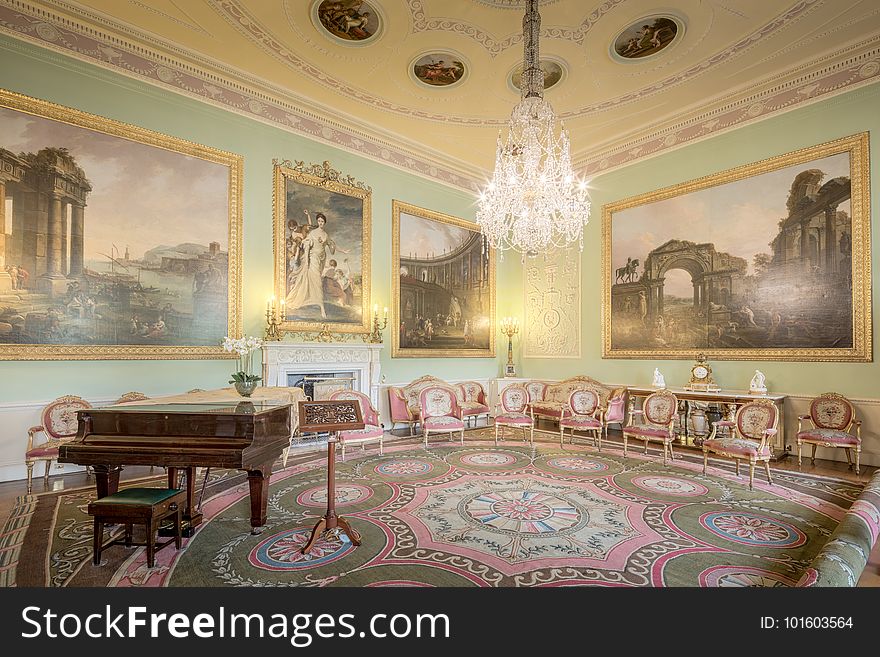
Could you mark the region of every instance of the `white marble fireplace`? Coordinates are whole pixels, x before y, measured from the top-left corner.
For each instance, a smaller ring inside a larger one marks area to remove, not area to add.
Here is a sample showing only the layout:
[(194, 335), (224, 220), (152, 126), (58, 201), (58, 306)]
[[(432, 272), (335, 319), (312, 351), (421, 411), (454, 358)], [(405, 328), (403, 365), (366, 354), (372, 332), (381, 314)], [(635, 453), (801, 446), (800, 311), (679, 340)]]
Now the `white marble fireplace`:
[(383, 344), (349, 343), (297, 343), (280, 341), (264, 343), (262, 348), (263, 362), (263, 380), (265, 385), (286, 387), (290, 385), (291, 375), (335, 374), (344, 377), (350, 373), (352, 388), (369, 395), (374, 405), (378, 407), (378, 397), (380, 378), (380, 366), (379, 355)]

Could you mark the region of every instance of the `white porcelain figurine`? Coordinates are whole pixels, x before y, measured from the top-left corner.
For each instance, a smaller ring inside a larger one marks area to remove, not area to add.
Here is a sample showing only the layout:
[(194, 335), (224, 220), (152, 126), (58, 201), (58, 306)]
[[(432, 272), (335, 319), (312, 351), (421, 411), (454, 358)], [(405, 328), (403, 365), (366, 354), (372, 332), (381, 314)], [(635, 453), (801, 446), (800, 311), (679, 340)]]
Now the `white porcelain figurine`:
[(760, 370), (755, 370), (755, 373), (750, 383), (750, 393), (761, 394), (766, 394), (767, 390), (765, 382), (765, 376)]
[(653, 388), (662, 389), (666, 388), (665, 380), (662, 374), (660, 373), (659, 368), (655, 368), (653, 376), (652, 385)]

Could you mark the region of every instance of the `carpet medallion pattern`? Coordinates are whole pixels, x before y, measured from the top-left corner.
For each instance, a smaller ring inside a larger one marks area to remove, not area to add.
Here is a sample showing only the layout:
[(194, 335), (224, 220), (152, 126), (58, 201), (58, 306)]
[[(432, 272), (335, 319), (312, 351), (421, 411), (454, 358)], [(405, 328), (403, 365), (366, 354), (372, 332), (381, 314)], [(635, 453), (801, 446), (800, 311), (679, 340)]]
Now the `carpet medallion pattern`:
[(654, 455), (625, 457), (612, 446), (598, 453), (592, 446), (506, 443), (498, 446), (470, 439), (465, 445), (438, 442), (427, 449), (410, 443), (386, 446), (384, 456), (372, 451), (337, 464), (337, 509), (362, 535), (362, 546), (356, 547), (344, 536), (324, 535), (307, 555), (300, 553), (326, 503), (325, 470), (322, 453), (305, 455), (272, 477), (267, 524), (260, 536), (250, 535), (247, 480), (228, 471), (222, 486), (211, 486), (202, 510), (206, 519), (182, 551), (164, 550), (157, 555), (157, 568), (147, 569), (143, 550), (108, 549), (104, 567), (89, 564), (91, 525), (84, 509), (94, 493), (84, 490), (59, 495), (53, 513), (46, 585), (182, 586), (567, 586), (794, 586), (865, 486), (834, 479), (778, 471), (773, 486), (758, 481), (750, 492), (747, 480), (717, 467), (702, 475), (700, 462), (681, 458), (667, 468)]

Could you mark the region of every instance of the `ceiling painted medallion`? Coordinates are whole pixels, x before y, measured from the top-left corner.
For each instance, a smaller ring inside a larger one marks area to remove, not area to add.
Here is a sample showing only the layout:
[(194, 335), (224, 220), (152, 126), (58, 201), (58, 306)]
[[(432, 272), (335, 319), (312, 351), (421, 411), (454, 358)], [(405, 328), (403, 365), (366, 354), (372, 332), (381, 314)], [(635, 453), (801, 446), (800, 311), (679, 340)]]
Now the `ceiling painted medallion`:
[(312, 19), (317, 29), (324, 34), (347, 45), (363, 45), (376, 40), (382, 31), (383, 23), (381, 16), (374, 6), (367, 2), (359, 0), (318, 0), (312, 6)]
[(684, 32), (684, 24), (682, 20), (670, 15), (651, 15), (635, 21), (618, 34), (612, 45), (612, 54), (616, 60), (637, 60), (655, 55), (680, 39)]
[(445, 87), (454, 85), (459, 83), (466, 77), (468, 68), (460, 55), (447, 51), (433, 51), (419, 56), (412, 64), (410, 72), (417, 81), (423, 84), (434, 87)]
[[(557, 84), (567, 76), (568, 70), (567, 66), (559, 60), (545, 58), (540, 59), (540, 66), (544, 74), (544, 87), (545, 91)], [(518, 64), (508, 76), (508, 83), (511, 88), (518, 93), (521, 91), (522, 64)]]

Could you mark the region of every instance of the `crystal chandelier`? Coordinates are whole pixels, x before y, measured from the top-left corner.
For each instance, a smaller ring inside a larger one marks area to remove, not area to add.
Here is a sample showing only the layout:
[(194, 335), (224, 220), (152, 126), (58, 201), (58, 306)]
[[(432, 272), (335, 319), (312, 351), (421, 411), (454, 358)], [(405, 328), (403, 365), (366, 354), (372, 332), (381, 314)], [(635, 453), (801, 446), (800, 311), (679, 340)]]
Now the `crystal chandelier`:
[(523, 20), (524, 54), (520, 102), (514, 107), (509, 121), (507, 138), (504, 142), (499, 132), (493, 178), (480, 194), (479, 208), (476, 217), (487, 247), (514, 250), (523, 253), (523, 258), (570, 246), (576, 242), (583, 250), (583, 229), (590, 216), (590, 203), (585, 182), (577, 179), (572, 170), (568, 134), (557, 118), (550, 104), (544, 100), (544, 73), (540, 67), (539, 50), (540, 17), (537, 8), (537, 0), (527, 0), (527, 10)]

